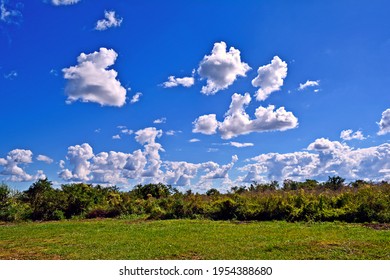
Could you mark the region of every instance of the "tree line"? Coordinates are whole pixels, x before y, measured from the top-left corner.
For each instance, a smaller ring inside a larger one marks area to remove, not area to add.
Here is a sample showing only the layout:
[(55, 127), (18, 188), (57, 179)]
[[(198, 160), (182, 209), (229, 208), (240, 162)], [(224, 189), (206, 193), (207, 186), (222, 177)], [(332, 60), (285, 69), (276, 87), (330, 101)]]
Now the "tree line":
[(183, 193), (172, 187), (161, 183), (153, 184), (137, 185), (129, 191), (124, 191), (115, 186), (105, 186), (80, 183), (63, 184), (60, 188), (54, 188), (52, 182), (47, 179), (41, 179), (32, 184), (26, 191), (14, 191), (6, 184), (0, 184), (0, 221), (8, 222), (27, 221), (42, 221), (81, 218), (109, 218), (135, 216), (140, 216), (150, 219), (203, 219), (224, 220), (255, 221), (275, 220), (298, 221), (334, 221), (357, 222), (377, 222), (386, 223), (390, 222), (390, 184), (384, 181), (376, 183), (359, 180), (346, 184), (344, 179), (338, 176), (334, 176), (322, 183), (309, 179), (303, 182), (284, 180), (281, 186), (275, 181), (264, 183), (253, 182), (250, 186), (234, 186), (226, 193), (222, 193), (214, 188), (210, 189), (204, 194), (194, 193), (190, 190)]

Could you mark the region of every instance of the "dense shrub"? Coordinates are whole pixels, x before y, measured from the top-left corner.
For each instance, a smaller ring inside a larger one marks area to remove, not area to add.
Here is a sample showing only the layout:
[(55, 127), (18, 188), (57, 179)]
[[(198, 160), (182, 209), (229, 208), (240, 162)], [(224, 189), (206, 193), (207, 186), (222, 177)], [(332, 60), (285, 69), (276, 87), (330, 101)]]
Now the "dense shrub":
[(150, 196), (156, 198), (168, 197), (168, 196), (172, 194), (173, 190), (171, 186), (167, 186), (161, 183), (157, 183), (159, 184), (136, 185), (134, 188), (131, 192), (135, 197), (140, 198), (147, 199), (149, 195)]
[(29, 204), (31, 208), (31, 212), (30, 217), (33, 220), (59, 220), (58, 211), (61, 211), (64, 204), (62, 193), (57, 190), (53, 189), (52, 184), (48, 179), (40, 179), (31, 186), (28, 190), (24, 192), (23, 197)]
[(119, 210), (121, 209), (113, 208), (106, 208), (99, 206), (97, 207), (92, 209), (88, 211), (88, 213), (84, 216), (88, 219), (97, 218), (112, 218), (120, 216), (123, 213)]
[(215, 201), (212, 205), (212, 212), (210, 213), (210, 217), (214, 219), (221, 220), (225, 220), (236, 219), (238, 214), (237, 211), (239, 206), (237, 202), (230, 198), (223, 198), (223, 199)]
[(52, 183), (46, 179), (37, 181), (27, 190), (23, 192), (14, 192), (5, 184), (0, 184), (0, 220), (4, 221), (35, 220), (59, 220), (77, 217), (94, 218), (111, 218), (130, 215), (145, 215), (152, 219), (175, 219), (188, 218), (192, 219), (205, 218), (217, 220), (239, 220), (248, 221), (252, 220), (321, 221), (369, 222), (377, 222), (386, 223), (390, 222), (390, 185), (386, 182), (375, 183), (358, 180), (348, 185), (344, 184), (344, 179), (336, 176), (321, 184), (314, 180), (307, 180), (303, 182), (297, 182), (290, 180), (285, 180), (280, 188), (276, 181), (260, 184), (255, 182), (248, 187), (242, 186), (232, 188), (230, 193), (222, 194), (216, 189), (211, 189), (204, 194), (195, 194), (191, 191), (180, 193), (171, 187), (160, 183), (156, 184), (138, 185), (130, 191), (126, 192), (121, 191), (115, 186), (107, 187), (97, 186), (81, 183), (76, 183), (63, 185), (58, 189), (53, 188)]

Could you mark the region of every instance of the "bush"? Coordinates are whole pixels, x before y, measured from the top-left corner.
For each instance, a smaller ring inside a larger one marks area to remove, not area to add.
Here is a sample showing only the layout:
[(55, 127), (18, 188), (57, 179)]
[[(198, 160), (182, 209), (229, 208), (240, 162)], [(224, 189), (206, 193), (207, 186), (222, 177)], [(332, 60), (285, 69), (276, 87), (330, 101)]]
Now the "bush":
[(87, 219), (100, 218), (112, 218), (120, 216), (122, 214), (120, 210), (117, 208), (110, 208), (98, 207), (100, 206), (97, 207), (92, 209), (88, 211), (85, 216)]
[(217, 220), (223, 220), (236, 219), (238, 214), (238, 206), (239, 206), (235, 201), (230, 198), (224, 198), (226, 199), (218, 200), (212, 204), (212, 211), (210, 214), (211, 218)]
[(149, 219), (154, 219), (156, 220), (161, 219), (165, 219), (166, 217), (166, 212), (158, 206), (154, 206), (150, 211)]
[(249, 188), (241, 187), (232, 188), (232, 193), (222, 194), (216, 189), (211, 189), (205, 194), (179, 193), (170, 187), (162, 184), (149, 184), (144, 186), (140, 185), (129, 192), (121, 192), (115, 187), (108, 187), (94, 186), (81, 183), (64, 185), (59, 189), (54, 189), (50, 181), (46, 179), (35, 182), (27, 191), (20, 193), (14, 192), (5, 184), (0, 184), (0, 220), (9, 222), (23, 220), (60, 220), (65, 218), (70, 219), (83, 217), (90, 218), (111, 218), (126, 215), (145, 215), (152, 219), (208, 218), (218, 220), (249, 220), (327, 221), (366, 222), (377, 222), (386, 223), (390, 222), (390, 184), (386, 182), (372, 183), (357, 181), (349, 186), (345, 185), (343, 179), (339, 177), (330, 177), (324, 185), (319, 185), (317, 181), (309, 180), (303, 182), (285, 181), (281, 190), (275, 182), (264, 184), (253, 183)]
[(168, 185), (168, 186), (161, 183), (157, 184), (138, 185), (134, 187), (134, 188), (131, 192), (135, 197), (144, 199), (148, 199), (149, 196), (156, 198), (161, 198), (170, 196), (173, 192), (173, 191), (172, 187)]
[(53, 219), (51, 220), (64, 220), (65, 218), (64, 212), (61, 210), (55, 210), (53, 213), (51, 218)]

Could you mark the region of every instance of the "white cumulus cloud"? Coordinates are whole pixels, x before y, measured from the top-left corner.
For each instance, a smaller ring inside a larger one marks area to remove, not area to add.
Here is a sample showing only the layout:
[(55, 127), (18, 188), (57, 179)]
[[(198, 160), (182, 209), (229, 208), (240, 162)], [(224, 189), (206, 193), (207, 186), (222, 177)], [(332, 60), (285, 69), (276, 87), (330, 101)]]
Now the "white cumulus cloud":
[(23, 149), (15, 149), (10, 151), (5, 158), (0, 158), (0, 165), (3, 166), (3, 170), (0, 171), (0, 175), (6, 176), (6, 181), (19, 182), (32, 181), (41, 178), (45, 177), (42, 171), (38, 171), (36, 175), (31, 175), (27, 173), (24, 169), (24, 167), (32, 163), (32, 158), (33, 154), (32, 151)]
[(359, 130), (355, 132), (352, 131), (354, 130), (349, 129), (341, 131), (340, 136), (341, 139), (347, 141), (355, 139), (358, 140), (363, 140), (367, 138), (365, 137), (364, 137), (363, 133)]
[(198, 172), (201, 167), (201, 164), (195, 164), (182, 161), (180, 162), (165, 162), (164, 165), (166, 171), (164, 176), (164, 180), (167, 184), (177, 186), (186, 186), (191, 185), (191, 179), (195, 178)]
[(79, 99), (84, 102), (93, 102), (98, 103), (103, 106), (115, 106), (120, 107), (124, 105), (126, 101), (126, 89), (122, 87), (120, 82), (116, 78), (118, 73), (112, 69), (108, 70), (107, 68), (113, 65), (118, 55), (113, 49), (100, 48), (100, 50), (89, 54), (81, 53), (77, 59), (78, 65), (63, 69), (64, 78), (68, 80), (65, 90), (65, 92), (68, 96), (67, 103), (71, 103)]
[(281, 60), (278, 56), (274, 56), (270, 64), (262, 66), (258, 68), (258, 76), (252, 80), (252, 85), (255, 87), (261, 87), (257, 91), (255, 95), (257, 100), (262, 101), (267, 99), (271, 93), (275, 92), (280, 90), (281, 86), (283, 86), (284, 80), (287, 75), (287, 63)]
[[(67, 161), (61, 160), (59, 165), (61, 169), (59, 176), (66, 181), (81, 181), (89, 183), (110, 184), (129, 184), (129, 180), (134, 180), (139, 183), (154, 182), (154, 183), (161, 182), (167, 184), (178, 186), (197, 186), (211, 183), (213, 180), (224, 179), (228, 179), (228, 174), (239, 157), (233, 156), (230, 163), (223, 165), (210, 161), (201, 163), (192, 163), (181, 161), (162, 161), (159, 153), (164, 151), (160, 143), (156, 142), (158, 138), (162, 136), (162, 131), (153, 127), (149, 127), (135, 132), (135, 138), (137, 142), (143, 146), (143, 149), (138, 149), (130, 153), (112, 151), (95, 154), (91, 146), (87, 143), (80, 145), (70, 146), (66, 157)], [(4, 165), (8, 162), (4, 159), (0, 159), (0, 165)], [(24, 161), (29, 163), (31, 156), (27, 155)], [(71, 167), (67, 169), (67, 164)]]
[[(164, 182), (171, 185), (178, 186), (197, 186), (208, 185), (209, 182), (213, 180), (224, 179), (228, 179), (228, 173), (233, 167), (238, 158), (235, 154), (230, 163), (222, 166), (214, 162), (210, 161), (196, 164), (183, 161), (177, 162), (173, 162), (169, 161), (164, 163), (165, 170), (164, 175)], [(199, 174), (200, 176), (197, 182), (194, 182)]]
[(69, 146), (68, 151), (66, 158), (69, 160), (70, 164), (74, 166), (74, 168), (72, 171), (65, 169), (60, 172), (60, 177), (66, 180), (84, 181), (88, 181), (91, 179), (90, 175), (91, 171), (90, 168), (91, 164), (89, 160), (94, 156), (92, 147), (87, 143), (81, 145)]
[(156, 140), (156, 138), (160, 138), (161, 137), (163, 133), (162, 130), (157, 130), (157, 129), (153, 127), (149, 127), (137, 131), (135, 132), (136, 136), (135, 138), (137, 142), (138, 142), (143, 145), (143, 144), (147, 143), (148, 144), (154, 144)]
[(317, 139), (307, 147), (307, 150), (311, 150), (322, 151), (322, 152), (338, 150), (339, 151), (344, 150), (348, 150), (350, 149), (348, 145), (346, 144), (341, 143), (337, 141), (332, 141), (326, 138), (319, 138)]
[(53, 163), (53, 159), (50, 158), (50, 157), (43, 155), (38, 155), (36, 159), (39, 161), (45, 162), (45, 163), (49, 164)]
[(244, 182), (278, 180), (291, 179), (301, 181), (308, 179), (315, 179), (321, 181), (327, 180), (328, 176), (340, 176), (350, 181), (358, 179), (371, 180), (389, 180), (390, 174), (384, 171), (388, 170), (390, 166), (390, 144), (387, 143), (377, 146), (359, 149), (354, 149), (345, 144), (324, 138), (317, 139), (307, 147), (307, 151), (279, 154), (281, 153), (274, 153), (262, 154), (251, 159), (254, 163), (249, 164), (239, 169), (247, 174), (240, 178)]
[(180, 85), (184, 87), (189, 87), (193, 86), (195, 81), (194, 78), (195, 77), (189, 77), (177, 78), (174, 76), (169, 76), (168, 79), (169, 80), (165, 82), (161, 85), (165, 88), (168, 88), (180, 86)]
[(123, 18), (116, 17), (116, 12), (114, 11), (105, 11), (104, 16), (105, 14), (105, 18), (97, 21), (95, 29), (101, 31), (105, 30), (109, 28), (115, 27), (119, 27), (121, 24), (123, 20)]
[(224, 41), (215, 43), (210, 55), (206, 55), (200, 63), (197, 71), (200, 77), (207, 80), (206, 86), (203, 86), (201, 91), (203, 94), (210, 95), (227, 88), (234, 83), (238, 76), (245, 77), (247, 71), (251, 69), (248, 64), (241, 61), (240, 51), (231, 46), (227, 53), (227, 45)]
[(390, 109), (386, 109), (382, 114), (382, 117), (379, 123), (378, 124), (380, 129), (378, 133), (376, 134), (380, 135), (384, 135), (390, 132)]
[(228, 173), (233, 167), (236, 161), (237, 162), (238, 161), (238, 157), (237, 155), (233, 155), (232, 157), (232, 161), (228, 164), (220, 166), (214, 165), (212, 163), (212, 168), (211, 166), (208, 168), (209, 172), (203, 176), (201, 177), (201, 181), (203, 181), (207, 179), (221, 179), (226, 178), (228, 177)]
[(242, 95), (235, 93), (232, 97), (232, 101), (223, 121), (222, 122), (218, 122), (215, 114), (201, 116), (193, 122), (194, 126), (193, 132), (196, 132), (210, 135), (216, 133), (217, 129), (223, 139), (230, 139), (237, 136), (247, 134), (254, 132), (277, 131), (283, 131), (294, 128), (298, 126), (298, 120), (291, 112), (287, 112), (283, 106), (275, 110), (275, 105), (270, 105), (266, 108), (261, 106), (256, 109), (255, 114), (256, 119), (250, 119), (249, 115), (245, 112), (245, 107), (250, 103), (251, 99), (249, 93)]
[(199, 117), (193, 122), (194, 126), (192, 132), (196, 133), (200, 133), (204, 134), (209, 135), (215, 134), (218, 127), (218, 122), (216, 118), (216, 114), (210, 114), (208, 115), (204, 115)]

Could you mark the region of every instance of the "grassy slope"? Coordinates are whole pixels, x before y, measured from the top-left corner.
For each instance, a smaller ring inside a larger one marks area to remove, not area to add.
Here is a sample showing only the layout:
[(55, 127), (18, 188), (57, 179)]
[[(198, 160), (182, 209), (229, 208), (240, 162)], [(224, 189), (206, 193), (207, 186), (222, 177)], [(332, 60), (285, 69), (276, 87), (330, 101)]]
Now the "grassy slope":
[(257, 222), (241, 224), (230, 222), (199, 220), (178, 220), (156, 221), (128, 220), (108, 220), (69, 221), (38, 223), (25, 223), (14, 225), (0, 225), (0, 259), (390, 259), (390, 230), (375, 230), (355, 224), (327, 223), (315, 223)]

